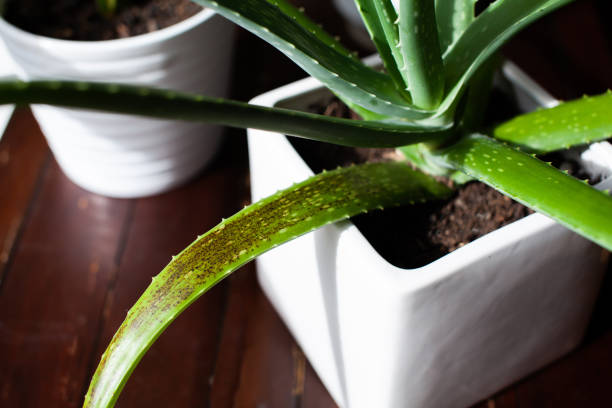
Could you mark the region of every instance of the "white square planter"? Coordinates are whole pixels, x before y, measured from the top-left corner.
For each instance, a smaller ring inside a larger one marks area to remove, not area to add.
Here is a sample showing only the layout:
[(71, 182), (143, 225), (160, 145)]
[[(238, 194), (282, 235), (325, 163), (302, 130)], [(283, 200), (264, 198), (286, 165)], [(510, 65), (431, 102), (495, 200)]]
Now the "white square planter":
[[(423, 267), (409, 270), (397, 268), (383, 260), (350, 221), (338, 223), (299, 238), (257, 259), (258, 276), (263, 289), (295, 337), (336, 402), (344, 408), (464, 407), (476, 402), (568, 352), (580, 342), (589, 319), (607, 261), (607, 252), (542, 215), (533, 214), (487, 235)], [(258, 200), (313, 174), (283, 135), (249, 129), (249, 146), (253, 200)], [(315, 79), (306, 79), (258, 97), (252, 103), (269, 106), (304, 107), (325, 92)], [(531, 88), (531, 94), (522, 95), (526, 101), (553, 104), (550, 97)], [(530, 90), (530, 85), (519, 80), (518, 86)], [(611, 187), (612, 178), (600, 186)], [(510, 67), (510, 73), (522, 75)]]

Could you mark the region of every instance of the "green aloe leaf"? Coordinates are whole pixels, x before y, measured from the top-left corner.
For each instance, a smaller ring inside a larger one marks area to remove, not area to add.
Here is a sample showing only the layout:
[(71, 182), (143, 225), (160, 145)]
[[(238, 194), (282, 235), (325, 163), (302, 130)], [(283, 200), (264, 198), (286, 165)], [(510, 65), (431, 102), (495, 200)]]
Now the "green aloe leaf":
[(440, 43), (440, 47), (443, 53), (456, 41), (474, 19), (474, 7), (477, 0), (435, 0), (436, 19), (439, 35)]
[(171, 261), (153, 281), (130, 311), (103, 356), (94, 376), (85, 400), (85, 407), (112, 407), (130, 374), (146, 351), (167, 326), (185, 309), (201, 295), (236, 269), (266, 251), (324, 225), (373, 209), (449, 196), (450, 190), (424, 174), (416, 172), (403, 163), (380, 163), (345, 168), (320, 174), (249, 206), (200, 237)]
[(253, 128), (279, 132), (295, 136), (349, 146), (376, 147), (392, 147), (425, 141), (439, 141), (454, 131), (451, 126), (437, 126), (427, 127), (400, 121), (388, 122), (360, 121), (330, 117), (285, 109), (262, 107), (241, 102), (157, 89), (124, 85), (77, 82), (43, 81), (28, 82), (12, 81), (0, 81), (0, 104), (32, 104), (37, 103), (80, 108), (91, 109), (161, 118), (206, 122), (243, 128)]
[(471, 135), (438, 153), (438, 157), (444, 163), (485, 183), (527, 206), (552, 218), (568, 228), (612, 251), (612, 197), (582, 182), (527, 154), (488, 137), (480, 135)]
[(534, 152), (543, 153), (606, 139), (612, 136), (612, 92), (608, 91), (602, 95), (582, 98), (577, 100), (566, 102), (556, 107), (536, 111), (519, 116), (495, 128), (493, 134), (495, 138), (513, 143)]
[(434, 2), (430, 0), (401, 0), (400, 7), (399, 38), (404, 64), (399, 68), (408, 84), (413, 103), (417, 106), (426, 109), (436, 109), (443, 97), (444, 87), (444, 71), (437, 28)]
[(287, 14), (288, 6), (280, 0), (193, 0), (202, 5), (213, 9), (218, 13), (262, 38), (285, 54), (303, 69), (341, 97), (374, 112), (388, 116), (409, 119), (423, 119), (433, 116), (433, 112), (411, 106), (397, 90), (391, 76), (373, 70), (354, 58), (346, 55), (331, 46), (319, 37), (319, 31), (311, 29), (312, 25), (304, 26), (300, 24), (301, 20), (293, 14)]
[(475, 19), (452, 46), (447, 51), (443, 57), (446, 78), (445, 82), (446, 96), (439, 110), (443, 112), (453, 108), (457, 102), (457, 98), (465, 89), (470, 79), (480, 66), (514, 34), (532, 22), (546, 14), (574, 0), (498, 0), (492, 4)]
[(275, 6), (286, 15), (315, 36), (321, 41), (338, 52), (350, 58), (356, 59), (355, 54), (347, 49), (339, 42), (337, 38), (331, 36), (318, 24), (314, 22), (304, 14), (304, 9), (295, 7), (290, 3), (285, 0), (265, 0)]
[(356, 4), (372, 40), (376, 47), (380, 55), (385, 68), (392, 78), (402, 94), (408, 95), (406, 78), (402, 77), (399, 67), (404, 65), (403, 58), (399, 45), (399, 28), (396, 21), (398, 17), (394, 7), (390, 0), (356, 0)]
[(105, 16), (111, 16), (115, 11), (117, 7), (117, 0), (96, 0), (96, 2), (97, 8), (100, 13)]

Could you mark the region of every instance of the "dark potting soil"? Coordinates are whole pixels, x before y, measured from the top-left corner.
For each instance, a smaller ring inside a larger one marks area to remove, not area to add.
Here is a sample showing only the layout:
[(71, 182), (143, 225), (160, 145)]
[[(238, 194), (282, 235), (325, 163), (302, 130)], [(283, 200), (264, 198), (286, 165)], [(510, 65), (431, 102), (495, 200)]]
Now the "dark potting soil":
[(105, 17), (98, 13), (95, 0), (60, 0), (52, 1), (30, 0), (11, 0), (6, 3), (4, 17), (7, 21), (24, 30), (36, 34), (66, 40), (95, 41), (130, 37), (155, 31), (175, 24), (199, 12), (202, 8), (188, 0), (136, 0), (121, 2), (118, 10), (113, 16)]
[[(458, 189), (451, 200), (406, 206), (378, 211), (357, 216), (351, 219), (382, 257), (394, 265), (403, 268), (414, 268), (423, 266), (486, 234), (532, 213), (530, 209), (514, 201), (493, 189), (479, 182), (470, 182)], [(394, 160), (402, 158), (394, 149), (356, 149), (296, 138), (289, 138), (293, 145), (316, 174), (324, 169), (330, 170), (340, 166), (369, 162)], [(322, 107), (314, 106), (308, 110), (333, 116), (359, 118), (341, 102), (335, 100)]]

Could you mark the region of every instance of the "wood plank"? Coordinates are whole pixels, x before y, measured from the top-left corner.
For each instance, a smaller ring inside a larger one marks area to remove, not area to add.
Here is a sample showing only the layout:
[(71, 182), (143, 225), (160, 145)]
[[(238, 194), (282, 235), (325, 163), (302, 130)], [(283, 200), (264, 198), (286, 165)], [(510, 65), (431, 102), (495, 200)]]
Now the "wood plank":
[(19, 109), (15, 113), (0, 143), (0, 202), (0, 286), (2, 281), (4, 271), (16, 242), (29, 206), (29, 202), (35, 191), (37, 183), (51, 154), (40, 131), (29, 110)]
[(233, 407), (238, 408), (267, 407), (296, 407), (293, 393), (295, 369), (294, 358), (292, 352), (295, 343), (284, 325), (258, 286), (247, 326), (239, 384), (234, 399)]
[(609, 406), (611, 400), (609, 387), (612, 376), (612, 330), (596, 341), (582, 348), (525, 381), (516, 386), (517, 398), (520, 403), (521, 408), (569, 407), (600, 407)]
[[(232, 406), (238, 408), (245, 407), (277, 407), (314, 408), (337, 407), (282, 321), (258, 286), (253, 286), (252, 298), (243, 304), (241, 308), (249, 310), (249, 315), (243, 342), (240, 346), (243, 354), (238, 384), (233, 401), (216, 401), (219, 405), (211, 404), (212, 407)], [(220, 361), (232, 352), (222, 350), (219, 356)]]
[[(249, 264), (230, 278), (230, 289), (227, 309), (211, 394), (211, 407), (247, 406), (284, 406), (273, 404), (291, 403), (294, 407), (313, 408), (337, 407), (329, 394), (299, 348), (292, 339), (286, 328), (259, 288), (255, 278), (254, 264)], [(274, 396), (280, 392), (283, 398)]]
[(304, 391), (301, 408), (337, 408), (338, 406), (332, 398), (311, 365), (307, 362), (306, 367)]
[(83, 383), (107, 287), (115, 272), (114, 257), (116, 253), (127, 208), (127, 202), (107, 199), (84, 191), (73, 184), (62, 174), (56, 163), (52, 162), (42, 181), (41, 191), (32, 205), (31, 216), (27, 221), (13, 259), (6, 272), (0, 296), (0, 407), (76, 407), (81, 405)]
[(478, 403), (473, 405), (472, 408), (518, 408), (518, 404), (516, 390), (516, 385), (512, 385), (507, 388), (499, 392), (495, 395), (488, 398)]
[(224, 315), (223, 326), (212, 384), (210, 403), (210, 408), (219, 408), (234, 406), (234, 397), (239, 387), (240, 375), (246, 341), (246, 334), (247, 324), (251, 316), (257, 291), (257, 283), (255, 277), (254, 263), (250, 263), (232, 275), (228, 280), (229, 292), (226, 311)]
[(495, 397), (487, 401), (487, 408), (518, 408), (518, 402), (517, 395), (515, 387), (511, 387), (510, 389), (505, 392), (501, 395)]

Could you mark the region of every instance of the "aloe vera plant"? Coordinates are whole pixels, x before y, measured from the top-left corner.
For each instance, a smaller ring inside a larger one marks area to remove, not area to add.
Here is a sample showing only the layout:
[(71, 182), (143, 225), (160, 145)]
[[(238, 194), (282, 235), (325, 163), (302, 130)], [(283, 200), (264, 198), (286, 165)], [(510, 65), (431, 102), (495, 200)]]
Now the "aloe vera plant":
[(489, 131), (483, 128), (476, 112), (483, 110), (498, 48), (522, 27), (572, 0), (497, 0), (475, 17), (475, 0), (400, 0), (398, 13), (389, 0), (355, 0), (384, 65), (385, 73), (366, 66), (334, 39), (285, 0), (196, 0), (266, 40), (324, 84), (363, 117), (363, 121), (332, 118), (284, 109), (266, 108), (235, 101), (132, 86), (52, 81), (0, 83), (0, 103), (41, 103), (271, 130), (341, 145), (369, 147), (398, 147), (421, 172), (397, 163), (356, 166), (320, 174), (250, 206), (213, 228), (176, 256), (154, 280), (128, 314), (102, 358), (85, 400), (85, 407), (112, 407), (135, 365), (163, 330), (191, 303), (234, 270), (264, 252), (323, 225), (374, 209), (447, 197), (451, 191), (426, 173), (449, 176), (456, 180), (478, 179), (612, 251), (612, 198), (537, 159), (532, 153), (548, 152), (604, 139), (612, 135), (612, 93), (587, 97), (552, 108), (522, 115)]

